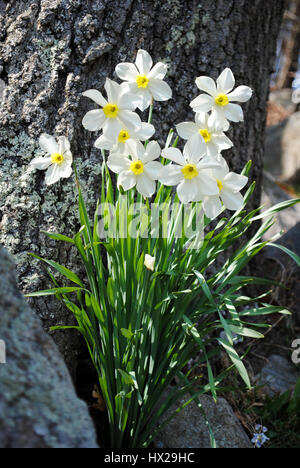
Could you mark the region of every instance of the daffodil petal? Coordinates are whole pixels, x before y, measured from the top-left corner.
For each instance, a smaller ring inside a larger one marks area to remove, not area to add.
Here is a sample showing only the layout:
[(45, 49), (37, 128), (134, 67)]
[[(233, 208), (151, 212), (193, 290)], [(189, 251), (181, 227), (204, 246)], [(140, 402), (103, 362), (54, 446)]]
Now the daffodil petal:
[(219, 151), (225, 150), (230, 148), (233, 147), (233, 143), (232, 142), (226, 135), (222, 134), (220, 135), (214, 135), (213, 138), (213, 142), (219, 149)]
[(214, 139), (213, 140), (207, 143), (206, 145), (207, 155), (212, 158), (215, 158), (219, 153), (219, 149), (217, 145), (215, 144)]
[(139, 96), (136, 95), (136, 93), (131, 93), (127, 91), (124, 90), (120, 95), (118, 99), (118, 105), (119, 111), (122, 110), (128, 110), (133, 111), (138, 107), (140, 100)]
[(253, 93), (252, 89), (250, 87), (246, 86), (239, 86), (233, 91), (229, 94), (228, 93), (228, 97), (229, 101), (246, 102), (250, 99)]
[(69, 151), (70, 151), (70, 144), (68, 140), (65, 136), (61, 136), (56, 140), (58, 140), (59, 152), (59, 154), (63, 154)]
[(197, 112), (195, 115), (195, 122), (198, 128), (205, 129), (207, 128), (209, 131), (208, 124), (208, 114), (205, 112)]
[(230, 210), (236, 211), (242, 208), (243, 204), (243, 199), (242, 195), (238, 192), (233, 192), (224, 188), (221, 192), (220, 195), (223, 202), (226, 208)]
[(227, 94), (228, 93), (234, 88), (235, 84), (235, 79), (231, 69), (227, 68), (220, 74), (220, 75), (217, 80), (217, 91), (221, 93)]
[(132, 82), (128, 82), (121, 84), (123, 85), (122, 87), (124, 92), (129, 92), (127, 93), (135, 94), (139, 93), (140, 90), (144, 90), (144, 88), (138, 88), (136, 81)]
[(133, 131), (134, 138), (136, 138), (142, 141), (145, 141), (151, 138), (155, 132), (155, 127), (151, 124), (143, 122), (142, 123), (141, 127), (138, 131), (134, 132)]
[(30, 166), (34, 167), (35, 169), (44, 170), (48, 168), (51, 163), (51, 157), (36, 157), (30, 162)]
[(249, 178), (243, 175), (234, 173), (235, 172), (229, 172), (224, 178), (224, 187), (228, 188), (233, 191), (237, 192), (243, 189), (247, 183)]
[(131, 63), (124, 62), (117, 65), (115, 69), (117, 75), (120, 79), (128, 81), (136, 81), (136, 78), (139, 73), (135, 65)]
[(71, 176), (72, 172), (72, 167), (68, 161), (65, 161), (59, 168), (59, 174), (61, 178), (69, 178)]
[(216, 195), (219, 193), (219, 189), (216, 180), (210, 177), (209, 172), (204, 170), (203, 170), (198, 174), (197, 178), (200, 186), (201, 193), (205, 196), (211, 196)]
[(164, 79), (168, 69), (168, 67), (165, 63), (159, 62), (151, 69), (151, 70), (148, 75), (148, 79), (152, 79), (152, 78), (161, 80)]
[(132, 111), (123, 109), (119, 111), (118, 118), (129, 131), (131, 130), (136, 131), (140, 129), (142, 123), (140, 118), (138, 114)]
[(197, 86), (200, 90), (204, 91), (212, 96), (215, 96), (217, 92), (215, 81), (211, 78), (207, 76), (201, 76), (195, 79), (195, 81)]
[(103, 97), (102, 93), (95, 89), (91, 89), (82, 93), (83, 96), (91, 99), (92, 100), (101, 107), (104, 107), (106, 104), (107, 106), (107, 100)]
[(47, 170), (46, 174), (45, 175), (45, 181), (46, 185), (51, 185), (59, 181), (60, 177), (59, 165), (55, 164), (52, 164)]
[(206, 169), (210, 169), (217, 170), (220, 168), (220, 164), (217, 159), (216, 157), (211, 157), (207, 155), (201, 159), (197, 164), (197, 167), (201, 170)]
[(82, 124), (84, 128), (90, 131), (96, 131), (100, 130), (103, 126), (106, 120), (106, 118), (104, 112), (100, 109), (95, 109), (86, 113), (82, 121)]
[(201, 136), (200, 134), (196, 135), (189, 139), (185, 145), (183, 150), (183, 154), (185, 158), (189, 163), (194, 164), (198, 163), (201, 158), (206, 154), (206, 145), (204, 140)]
[(154, 99), (158, 101), (165, 101), (171, 98), (172, 96), (172, 91), (169, 85), (164, 81), (157, 79), (151, 79), (149, 82), (148, 88)]
[(125, 191), (129, 190), (135, 186), (137, 181), (137, 178), (134, 173), (130, 170), (126, 170), (126, 171), (121, 172), (118, 177), (117, 185), (118, 187), (122, 186), (122, 187)]
[(171, 147), (173, 148), (168, 148), (163, 150), (162, 152), (162, 156), (169, 160), (170, 160), (180, 165), (184, 166), (186, 165), (186, 161), (181, 152), (178, 148), (175, 148)]
[(108, 99), (108, 102), (112, 104), (118, 104), (120, 95), (122, 92), (122, 88), (119, 84), (108, 78), (107, 77), (105, 83), (104, 87), (106, 91)]
[(111, 171), (118, 174), (122, 172), (122, 171), (126, 171), (129, 170), (131, 162), (128, 158), (126, 158), (122, 155), (115, 154), (111, 154), (108, 158), (107, 163), (108, 166)]
[(206, 216), (212, 220), (214, 219), (221, 213), (222, 209), (222, 204), (218, 195), (215, 196), (205, 197), (203, 204), (203, 208), (206, 215)]
[(230, 104), (227, 105), (224, 111), (225, 115), (226, 118), (234, 122), (240, 122), (244, 120), (243, 114), (243, 110), (242, 109), (239, 105), (230, 103)]
[(215, 160), (217, 161), (218, 165), (217, 167), (213, 169), (213, 175), (216, 179), (223, 180), (228, 173), (229, 173), (229, 169), (228, 165), (226, 161), (222, 156), (217, 156), (219, 157)]
[(159, 178), (158, 180), (163, 184), (167, 186), (169, 186), (178, 185), (184, 178), (182, 171), (182, 167), (177, 165), (171, 164), (169, 164), (165, 166), (162, 166), (159, 174)]
[(216, 132), (217, 131), (222, 132), (228, 130), (229, 126), (225, 116), (224, 110), (222, 107), (222, 109), (218, 107), (219, 108), (213, 108), (211, 114), (208, 119), (208, 124), (210, 128), (214, 128)]
[(199, 202), (203, 200), (204, 196), (199, 183), (199, 179), (197, 178), (196, 178), (192, 180), (192, 182), (193, 184), (191, 188), (192, 190), (191, 197), (191, 201), (194, 202)]
[(190, 138), (194, 135), (198, 133), (198, 127), (195, 123), (191, 122), (183, 122), (176, 125), (176, 130), (179, 136), (184, 139), (188, 140)]
[(122, 124), (119, 119), (115, 118), (107, 118), (104, 123), (103, 126), (103, 134), (108, 138), (115, 141), (119, 134), (122, 129)]
[(153, 64), (152, 58), (148, 52), (142, 49), (140, 49), (137, 54), (136, 60), (135, 63), (141, 75), (148, 75)]
[(206, 94), (201, 94), (193, 100), (190, 104), (190, 105), (194, 111), (195, 112), (208, 112), (212, 109), (214, 102), (212, 97)]
[(54, 137), (44, 133), (44, 134), (41, 135), (39, 139), (39, 144), (42, 150), (46, 152), (48, 154), (58, 153), (59, 151), (59, 147), (54, 138)]
[(69, 164), (67, 165), (71, 165), (73, 161), (73, 157), (71, 151), (69, 150), (65, 151), (64, 151), (63, 155), (64, 159), (64, 163)]
[(137, 180), (136, 187), (139, 193), (140, 193), (145, 197), (150, 197), (154, 194), (156, 189), (156, 185), (155, 181), (144, 172), (138, 176), (137, 175)]
[(159, 144), (155, 141), (150, 141), (147, 146), (144, 157), (143, 158), (143, 162), (153, 161), (154, 160), (158, 158), (161, 154), (161, 149)]
[(115, 141), (109, 138), (105, 135), (102, 135), (95, 141), (94, 145), (96, 148), (106, 150), (110, 150), (113, 148)]
[(144, 157), (145, 149), (143, 145), (140, 141), (131, 139), (127, 140), (127, 145), (129, 149), (130, 153), (131, 156), (133, 160), (142, 160), (144, 163)]
[(144, 171), (148, 176), (154, 180), (158, 180), (162, 167), (163, 167), (161, 163), (157, 161), (150, 161), (144, 165)]
[(189, 179), (184, 179), (177, 187), (177, 192), (179, 199), (183, 204), (187, 204), (191, 202), (193, 195), (194, 190), (193, 190), (195, 182), (195, 179), (187, 180)]
[(126, 140), (124, 143), (122, 142), (115, 143), (112, 149), (111, 150), (112, 153), (119, 154), (125, 156), (129, 156), (130, 154), (130, 150), (127, 144), (127, 142), (130, 140)]
[(138, 90), (138, 94), (139, 102), (137, 106), (142, 112), (146, 110), (151, 104), (153, 99), (152, 96), (152, 95), (148, 89), (141, 88)]

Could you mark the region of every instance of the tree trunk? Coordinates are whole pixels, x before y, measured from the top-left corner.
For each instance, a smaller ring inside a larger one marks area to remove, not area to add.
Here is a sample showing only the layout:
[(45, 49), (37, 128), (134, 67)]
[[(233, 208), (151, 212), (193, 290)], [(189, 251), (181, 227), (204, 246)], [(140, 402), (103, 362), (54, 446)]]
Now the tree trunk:
[[(37, 140), (42, 132), (67, 136), (70, 140), (89, 206), (94, 208), (99, 188), (100, 154), (93, 146), (96, 135), (84, 130), (80, 122), (86, 111), (92, 108), (90, 100), (81, 97), (82, 92), (90, 88), (102, 89), (106, 76), (116, 79), (114, 68), (120, 61), (134, 61), (138, 49), (143, 48), (149, 51), (155, 61), (162, 60), (170, 64), (167, 79), (173, 90), (173, 100), (155, 106), (154, 121), (160, 141), (166, 138), (169, 127), (194, 117), (188, 103), (200, 93), (195, 84), (195, 77), (204, 74), (216, 78), (225, 67), (231, 67), (239, 84), (250, 85), (254, 91), (253, 99), (244, 106), (245, 124), (235, 124), (229, 135), (235, 143), (234, 149), (224, 154), (232, 169), (239, 172), (250, 158), (253, 162), (252, 176), (259, 184), (251, 206), (259, 204), (266, 107), (270, 74), (273, 68), (276, 40), (283, 12), (284, 0), (269, 1), (261, 0), (165, 0), (14, 0), (0, 1), (0, 76), (3, 87), (0, 132), (1, 241), (15, 256), (18, 266), (19, 283), (26, 292), (49, 286), (47, 276), (36, 261), (27, 257), (27, 252), (33, 252), (60, 262), (76, 270), (78, 262), (72, 249), (47, 239), (40, 230), (73, 234), (78, 227), (76, 207), (76, 189), (72, 178), (48, 187), (44, 186), (44, 173), (30, 170), (29, 165), (38, 147)], [(55, 299), (34, 300), (34, 307), (43, 320), (46, 330), (51, 325), (71, 323), (71, 318)], [(70, 365), (78, 344), (73, 333), (56, 332), (54, 338)]]

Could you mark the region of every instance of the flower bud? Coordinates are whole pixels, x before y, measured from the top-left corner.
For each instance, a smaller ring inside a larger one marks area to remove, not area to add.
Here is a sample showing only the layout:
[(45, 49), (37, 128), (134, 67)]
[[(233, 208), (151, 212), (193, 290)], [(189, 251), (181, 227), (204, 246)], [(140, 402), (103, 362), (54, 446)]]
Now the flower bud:
[(148, 270), (154, 271), (154, 267), (156, 258), (149, 255), (150, 254), (145, 254), (145, 257), (144, 264)]

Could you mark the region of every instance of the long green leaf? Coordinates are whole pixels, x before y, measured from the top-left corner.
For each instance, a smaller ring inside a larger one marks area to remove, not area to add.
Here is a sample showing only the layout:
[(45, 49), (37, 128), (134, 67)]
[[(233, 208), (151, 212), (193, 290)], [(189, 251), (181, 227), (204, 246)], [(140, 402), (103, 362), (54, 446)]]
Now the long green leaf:
[(26, 294), (25, 297), (37, 297), (51, 295), (62, 294), (66, 294), (77, 291), (82, 291), (83, 289), (84, 288), (74, 287), (61, 287), (59, 288), (55, 288), (43, 290), (38, 291)]
[(251, 389), (251, 385), (248, 373), (241, 359), (233, 347), (229, 343), (224, 340), (218, 337), (217, 341), (223, 346), (232, 362), (233, 362), (240, 375), (249, 389)]
[(266, 217), (275, 215), (276, 213), (288, 208), (289, 208), (300, 202), (300, 197), (296, 199), (288, 200), (280, 203), (274, 206), (260, 214), (253, 218), (252, 217), (252, 221), (256, 221)]
[(78, 286), (84, 287), (83, 283), (82, 282), (77, 275), (70, 270), (54, 261), (42, 258), (33, 253), (29, 253), (29, 255), (49, 265), (65, 277), (74, 283), (80, 285)]
[(273, 243), (271, 243), (267, 244), (281, 250), (292, 258), (299, 267), (300, 267), (300, 257), (295, 253), (289, 249), (282, 245)]
[(41, 232), (46, 235), (50, 238), (54, 240), (63, 241), (69, 243), (74, 244), (74, 240), (71, 238), (67, 237), (67, 236), (56, 233), (44, 231), (42, 230)]

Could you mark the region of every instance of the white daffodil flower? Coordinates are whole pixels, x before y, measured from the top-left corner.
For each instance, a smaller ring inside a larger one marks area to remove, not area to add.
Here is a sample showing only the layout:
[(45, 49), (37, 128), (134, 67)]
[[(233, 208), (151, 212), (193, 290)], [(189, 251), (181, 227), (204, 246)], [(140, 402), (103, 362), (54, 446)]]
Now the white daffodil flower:
[(128, 92), (127, 88), (107, 78), (104, 87), (107, 94), (107, 101), (99, 91), (92, 89), (85, 91), (82, 95), (93, 100), (100, 108), (89, 111), (84, 117), (82, 123), (85, 128), (90, 131), (97, 131), (103, 128), (103, 134), (112, 139), (117, 135), (118, 135), (123, 128), (127, 128), (131, 131), (137, 131), (141, 126), (141, 121), (139, 115), (132, 111), (136, 109), (138, 101), (137, 98)]
[(200, 112), (195, 114), (195, 122), (183, 122), (177, 125), (176, 128), (178, 135), (182, 138), (192, 142), (199, 146), (199, 150), (211, 157), (215, 157), (222, 151), (231, 148), (233, 144), (230, 139), (211, 122), (210, 117), (206, 112)]
[(149, 107), (153, 100), (160, 101), (166, 101), (172, 97), (172, 91), (169, 85), (165, 82), (163, 80), (167, 72), (167, 65), (159, 61), (153, 68), (153, 62), (151, 57), (147, 51), (140, 49), (137, 54), (135, 64), (126, 62), (117, 65), (115, 71), (119, 78), (125, 81), (131, 93), (133, 93), (139, 97), (140, 101), (138, 105), (139, 109), (143, 111)]
[(230, 172), (227, 163), (223, 157), (219, 156), (217, 160), (218, 160), (220, 164), (219, 168), (215, 168), (211, 171), (211, 175), (218, 185), (218, 194), (213, 196), (209, 196), (204, 199), (203, 208), (205, 213), (208, 218), (213, 219), (219, 215), (222, 210), (222, 201), (226, 209), (236, 211), (242, 208), (243, 204), (243, 198), (240, 192), (248, 182), (248, 178), (242, 175)]
[(154, 126), (148, 123), (141, 122), (141, 128), (136, 131), (129, 130), (128, 128), (122, 128), (119, 134), (114, 135), (114, 139), (108, 136), (103, 134), (95, 142), (94, 146), (101, 149), (106, 150), (112, 151), (113, 153), (117, 153), (122, 154), (126, 156), (130, 154), (130, 147), (126, 144), (130, 139), (138, 141), (144, 141), (148, 140), (152, 137), (155, 132)]
[(232, 71), (227, 67), (221, 74), (217, 80), (217, 85), (212, 78), (205, 76), (201, 76), (196, 79), (196, 84), (198, 88), (208, 94), (201, 94), (190, 103), (190, 105), (195, 112), (207, 112), (212, 111), (211, 120), (218, 129), (226, 131), (229, 127), (229, 121), (237, 122), (244, 121), (243, 112), (241, 107), (233, 102), (246, 102), (252, 97), (252, 90), (247, 86), (239, 86), (233, 91), (232, 91), (235, 85), (235, 79)]
[(148, 269), (153, 272), (154, 270), (155, 265), (156, 257), (153, 257), (148, 254), (145, 254), (144, 266)]
[(155, 160), (160, 156), (161, 152), (159, 144), (154, 141), (149, 142), (146, 149), (140, 141), (128, 140), (127, 145), (129, 146), (131, 159), (121, 154), (115, 153), (111, 153), (107, 162), (109, 169), (118, 174), (118, 178), (117, 185), (120, 186), (126, 191), (136, 186), (137, 191), (145, 197), (151, 197), (156, 191), (156, 181), (163, 165)]
[(72, 164), (73, 160), (71, 151), (70, 150), (70, 144), (66, 137), (62, 136), (58, 137), (57, 142), (53, 136), (46, 134), (42, 134), (39, 139), (40, 148), (46, 153), (46, 156), (34, 158), (30, 163), (31, 166), (40, 170), (47, 170), (45, 177), (45, 181), (46, 185), (51, 185), (57, 182), (61, 178), (69, 178), (72, 172)]
[(184, 204), (191, 202), (195, 202), (202, 201), (206, 195), (217, 195), (219, 191), (217, 183), (210, 175), (209, 169), (218, 167), (218, 161), (207, 156), (203, 156), (194, 142), (187, 142), (182, 153), (178, 148), (168, 148), (162, 151), (162, 156), (172, 161), (177, 164), (169, 164), (163, 167), (159, 177), (160, 182), (167, 186), (177, 185), (177, 193), (180, 201)]

